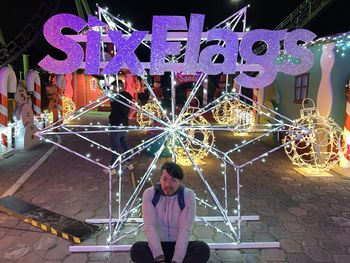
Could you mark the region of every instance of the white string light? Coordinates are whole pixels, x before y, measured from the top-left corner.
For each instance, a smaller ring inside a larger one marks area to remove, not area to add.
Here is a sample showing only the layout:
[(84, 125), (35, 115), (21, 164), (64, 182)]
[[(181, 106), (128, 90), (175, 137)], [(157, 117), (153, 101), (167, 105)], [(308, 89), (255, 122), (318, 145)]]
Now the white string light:
[[(247, 105), (234, 93), (226, 93), (194, 113), (189, 113), (188, 109), (192, 100), (203, 82), (207, 79), (205, 74), (201, 74), (194, 86), (179, 114), (175, 117), (175, 101), (172, 97), (171, 104), (172, 110), (168, 115), (156, 97), (145, 76), (141, 76), (155, 104), (159, 107), (160, 115), (151, 110), (148, 110), (119, 94), (115, 96), (107, 92), (103, 97), (72, 114), (68, 115), (72, 120), (77, 120), (84, 114), (110, 100), (114, 100), (159, 124), (159, 126), (152, 127), (148, 123), (143, 126), (108, 126), (99, 124), (81, 125), (73, 125), (59, 121), (40, 132), (39, 136), (43, 138), (48, 135), (57, 134), (63, 135), (68, 134), (78, 136), (97, 149), (104, 150), (117, 155), (117, 160), (110, 167), (99, 162), (92, 152), (83, 154), (72, 150), (65, 146), (52, 142), (62, 148), (82, 158), (109, 170), (109, 227), (110, 233), (107, 242), (112, 245), (133, 231), (122, 234), (123, 225), (130, 216), (136, 211), (135, 206), (139, 207), (139, 198), (141, 190), (150, 179), (162, 152), (169, 142), (176, 142), (181, 145), (185, 155), (192, 165), (196, 174), (199, 176), (214, 204), (212, 206), (207, 199), (197, 198), (199, 203), (203, 204), (222, 216), (224, 222), (229, 231), (221, 229), (206, 222), (210, 226), (217, 231), (229, 237), (235, 242), (240, 242), (240, 188), (239, 177), (243, 167), (248, 163), (240, 164), (235, 163), (229, 155), (242, 149), (251, 143), (255, 142), (256, 138), (244, 141), (240, 144), (225, 152), (217, 148), (214, 143), (214, 132), (235, 130), (240, 132), (249, 131), (260, 132), (264, 136), (273, 132), (279, 132), (292, 123), (289, 119), (261, 105), (259, 107), (249, 106), (249, 110), (255, 109), (258, 114), (263, 114), (276, 122), (272, 124), (255, 124), (248, 128), (246, 124), (238, 123), (234, 125), (212, 125), (202, 116), (211, 110), (224, 100), (236, 98), (243, 105)], [(158, 143), (164, 138), (154, 158), (123, 208), (121, 208), (122, 189), (120, 182), (122, 174), (121, 165), (125, 162), (149, 147), (154, 143)], [(151, 130), (157, 130), (161, 133), (152, 138), (143, 141), (126, 152), (120, 154), (115, 152), (87, 137), (91, 134), (128, 131), (129, 132)], [(217, 196), (205, 178), (203, 170), (197, 164), (195, 152), (189, 149), (189, 145), (198, 146), (199, 151), (205, 152), (205, 156), (211, 155), (218, 161), (223, 163), (224, 194), (225, 204), (221, 204)], [(134, 31), (131, 25), (119, 18), (113, 17), (105, 10), (98, 8), (110, 27), (119, 28), (127, 34)], [(228, 196), (227, 172), (228, 174), (227, 164), (236, 172), (236, 195), (232, 198)], [(245, 8), (215, 27), (223, 26), (234, 30), (241, 18), (245, 13)], [(117, 194), (112, 199), (112, 172), (113, 168), (119, 168), (118, 173), (119, 181)], [(228, 209), (232, 200), (235, 205), (234, 214), (238, 216), (238, 221), (230, 222)], [(113, 202), (118, 203), (118, 219), (112, 226), (112, 210)], [(196, 136), (196, 130), (200, 130), (204, 133), (210, 134), (211, 139), (199, 140)], [(249, 164), (258, 160), (265, 160), (267, 154), (263, 154), (249, 161)], [(185, 53), (181, 54), (172, 58), (174, 62), (178, 61)], [(252, 99), (239, 95), (242, 98), (248, 101)], [(183, 45), (182, 51), (187, 47)], [(116, 20), (119, 24), (112, 22)], [(260, 110), (264, 108), (267, 112)]]
[[(295, 120), (295, 125), (289, 129), (289, 132), (284, 139), (283, 142), (291, 142), (285, 146), (285, 152), (294, 164), (300, 167), (309, 169), (310, 170), (323, 171), (328, 170), (336, 165), (344, 152), (344, 148), (342, 145), (342, 129), (330, 118), (321, 116), (317, 107), (311, 99), (307, 99), (313, 103), (313, 107), (305, 108), (304, 104), (306, 98), (303, 102), (303, 108), (301, 111), (301, 118)], [(294, 131), (296, 129), (300, 129), (300, 127), (305, 127), (311, 132), (302, 134)]]

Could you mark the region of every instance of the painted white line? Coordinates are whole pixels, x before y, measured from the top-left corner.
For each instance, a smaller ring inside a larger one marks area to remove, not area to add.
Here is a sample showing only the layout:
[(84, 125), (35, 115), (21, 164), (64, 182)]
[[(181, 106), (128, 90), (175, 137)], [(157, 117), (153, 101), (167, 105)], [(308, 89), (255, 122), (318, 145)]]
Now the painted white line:
[[(222, 216), (196, 216), (195, 221), (196, 222), (202, 222), (201, 218), (208, 222), (223, 222), (223, 220)], [(86, 219), (85, 221), (86, 223), (97, 224), (105, 224), (109, 223), (109, 219), (103, 218), (99, 218), (101, 219)], [(245, 216), (241, 216), (241, 221), (259, 221), (259, 216), (257, 215), (249, 215)], [(143, 218), (128, 218), (125, 222), (132, 223), (143, 223)], [(239, 217), (235, 216), (228, 216), (232, 222), (237, 221)], [(118, 222), (118, 218), (114, 218), (110, 220), (114, 223)]]
[[(269, 248), (280, 248), (280, 242), (244, 242), (240, 243), (208, 243), (209, 249), (223, 250), (246, 249)], [(84, 246), (80, 245), (78, 246), (69, 246), (69, 252), (111, 252), (115, 251), (122, 252), (130, 251), (132, 245), (109, 245), (101, 246), (103, 245), (88, 246)]]
[(2, 194), (1, 198), (4, 197), (13, 195), (19, 188), (40, 166), (53, 152), (57, 147), (58, 146), (54, 145), (33, 165), (11, 186), (4, 194)]

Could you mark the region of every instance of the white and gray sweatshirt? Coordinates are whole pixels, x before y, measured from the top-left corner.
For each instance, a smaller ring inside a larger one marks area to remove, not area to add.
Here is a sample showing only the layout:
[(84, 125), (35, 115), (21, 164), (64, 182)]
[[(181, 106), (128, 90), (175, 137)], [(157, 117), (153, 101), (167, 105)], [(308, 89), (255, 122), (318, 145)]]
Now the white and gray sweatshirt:
[(160, 242), (167, 241), (176, 242), (173, 260), (179, 263), (183, 261), (186, 253), (190, 235), (196, 212), (196, 204), (194, 192), (185, 186), (184, 193), (185, 208), (181, 211), (178, 202), (178, 198), (177, 194), (171, 196), (161, 195), (156, 207), (152, 203), (152, 201), (155, 191), (153, 187), (152, 187), (145, 190), (142, 201), (142, 209), (145, 233), (147, 237), (148, 243), (154, 258), (160, 255), (163, 255), (162, 247)]

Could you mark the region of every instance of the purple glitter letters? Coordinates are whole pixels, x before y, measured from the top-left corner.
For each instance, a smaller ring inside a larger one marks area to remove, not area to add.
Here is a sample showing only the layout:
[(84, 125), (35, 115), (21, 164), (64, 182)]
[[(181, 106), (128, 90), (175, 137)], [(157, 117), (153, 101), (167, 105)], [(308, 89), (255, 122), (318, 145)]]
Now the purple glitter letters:
[(45, 69), (50, 72), (61, 74), (69, 73), (73, 72), (78, 69), (80, 65), (83, 60), (84, 54), (82, 49), (80, 45), (73, 40), (63, 35), (60, 31), (64, 28), (70, 28), (77, 32), (81, 31), (85, 27), (86, 23), (84, 20), (77, 16), (69, 14), (60, 14), (52, 17), (45, 23), (43, 31), (44, 36), (51, 45), (62, 51), (66, 53), (67, 57), (66, 59), (61, 61), (54, 59), (48, 55), (43, 58), (39, 63), (39, 66)]
[[(265, 87), (273, 82), (276, 77), (278, 71), (293, 75), (301, 74), (309, 70), (313, 63), (313, 55), (311, 51), (297, 43), (300, 41), (307, 42), (312, 40), (317, 36), (309, 30), (299, 29), (289, 32), (282, 30), (275, 31), (262, 29), (246, 32), (239, 44), (237, 33), (228, 29), (218, 28), (207, 31), (206, 47), (201, 50), (200, 46), (205, 40), (201, 39), (205, 16), (200, 14), (191, 14), (187, 38), (187, 44), (182, 65), (174, 59), (169, 59), (169, 56), (174, 57), (180, 53), (181, 46), (179, 41), (167, 41), (169, 31), (187, 31), (187, 24), (184, 16), (153, 16), (150, 67), (150, 75), (162, 75), (167, 71), (181, 71), (187, 74), (194, 74), (199, 71), (211, 75), (222, 74), (235, 74), (238, 52), (245, 63), (239, 67), (254, 65), (258, 75), (254, 77), (241, 72), (236, 78), (237, 82), (244, 87), (255, 88)], [(47, 56), (39, 62), (40, 66), (50, 72), (61, 74), (73, 72), (80, 67), (84, 57), (83, 50), (75, 40), (61, 33), (62, 28), (71, 28), (78, 33), (88, 24), (79, 17), (69, 14), (62, 14), (51, 17), (44, 26), (44, 36), (51, 45), (66, 53), (67, 59), (60, 61)], [(107, 34), (117, 50), (115, 55), (103, 70), (101, 74), (117, 74), (122, 67), (128, 67), (132, 74), (141, 75), (147, 74), (135, 53), (135, 51), (145, 38), (149, 31), (134, 31), (130, 36), (123, 36), (121, 32), (108, 30)], [(100, 74), (101, 32), (93, 28), (106, 25), (90, 15), (88, 22), (89, 29), (87, 35), (85, 73), (90, 74)], [(277, 64), (276, 60), (280, 54), (280, 41), (284, 41), (285, 52), (294, 59)], [(264, 41), (268, 48), (264, 54), (254, 54), (253, 45), (260, 41)], [(221, 63), (212, 60), (219, 56), (224, 59)], [(215, 44), (209, 44), (213, 40), (218, 42)]]

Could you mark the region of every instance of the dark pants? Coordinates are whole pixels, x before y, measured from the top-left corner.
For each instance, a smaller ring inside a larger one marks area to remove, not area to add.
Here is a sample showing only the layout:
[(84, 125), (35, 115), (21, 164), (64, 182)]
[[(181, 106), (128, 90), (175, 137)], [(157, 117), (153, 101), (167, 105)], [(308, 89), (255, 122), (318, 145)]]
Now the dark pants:
[[(188, 245), (186, 254), (183, 263), (202, 263), (207, 262), (210, 256), (210, 248), (205, 242), (201, 241), (190, 241)], [(134, 262), (139, 263), (151, 263), (155, 262), (151, 251), (149, 247), (147, 242), (140, 241), (135, 243), (131, 248), (130, 255), (131, 253), (131, 258)], [(164, 254), (166, 263), (170, 263), (172, 259), (174, 252), (175, 246), (175, 242), (161, 242), (162, 249)]]
[[(118, 151), (119, 147), (123, 148), (124, 152), (125, 152), (130, 149), (129, 148), (127, 141), (127, 137), (126, 139), (127, 133), (125, 132), (112, 132), (110, 133), (110, 137), (111, 149), (114, 151)], [(116, 160), (118, 156), (116, 154), (112, 153), (112, 159), (110, 163), (111, 166)], [(129, 155), (130, 154), (126, 155), (129, 156)]]

